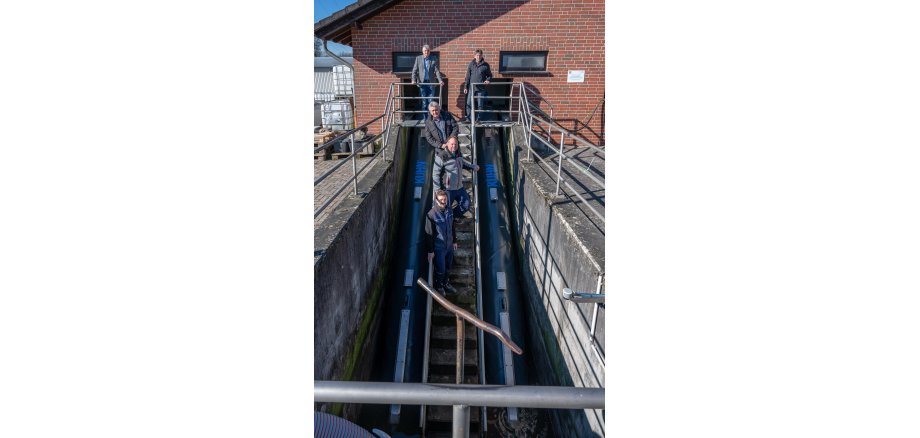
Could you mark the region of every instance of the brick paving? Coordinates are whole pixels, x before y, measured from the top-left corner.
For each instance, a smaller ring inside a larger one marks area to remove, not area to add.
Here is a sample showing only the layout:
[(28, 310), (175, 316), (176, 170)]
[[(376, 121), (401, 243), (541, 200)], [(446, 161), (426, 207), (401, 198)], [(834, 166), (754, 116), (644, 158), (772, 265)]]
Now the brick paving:
[[(353, 169), (350, 158), (347, 163), (343, 164), (340, 168), (336, 169), (333, 174), (314, 186), (314, 210), (318, 208), (331, 197), (344, 184), (349, 184), (349, 188), (347, 188), (328, 206), (323, 211), (314, 221), (315, 225), (319, 224), (328, 217), (338, 204), (347, 196), (353, 196), (353, 190), (349, 181), (353, 175)], [(314, 160), (314, 179), (343, 161), (342, 159), (337, 159), (333, 160)], [(360, 171), (362, 167), (372, 159), (371, 157), (357, 158), (357, 169)], [(365, 171), (365, 174), (370, 168), (369, 166)], [(362, 177), (363, 174), (359, 176), (359, 182)]]

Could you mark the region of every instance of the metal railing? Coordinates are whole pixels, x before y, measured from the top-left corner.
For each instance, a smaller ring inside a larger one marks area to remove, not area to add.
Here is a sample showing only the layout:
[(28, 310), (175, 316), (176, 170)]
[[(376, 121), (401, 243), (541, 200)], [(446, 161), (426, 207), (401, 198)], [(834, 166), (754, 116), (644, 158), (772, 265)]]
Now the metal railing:
[[(478, 175), (475, 170), (472, 174), (473, 196), (472, 202), (475, 207), (473, 212), (474, 226), (474, 267), (476, 291), (476, 308), (478, 318), (484, 320), (482, 288), (481, 249), (480, 234), (480, 219), (479, 204)], [(478, 332), (477, 343), (479, 367), (479, 383), (485, 383), (485, 354), (483, 330), (481, 328)], [(478, 165), (477, 152), (477, 144), (474, 130), (471, 125), (470, 145), (471, 153), (471, 161), (474, 166)], [(480, 428), (484, 432), (488, 429), (487, 421), (480, 421)], [(482, 407), (480, 413), (480, 419), (486, 419), (486, 408)]]
[[(596, 154), (605, 155), (605, 150), (591, 143), (555, 122), (553, 118), (531, 103), (527, 87), (521, 84), (517, 98), (518, 110), (516, 111), (519, 121), (526, 133), (527, 161), (533, 161), (533, 155), (539, 159), (538, 163), (547, 168), (550, 175), (555, 174), (555, 189), (554, 196), (559, 196), (561, 189), (565, 188), (568, 195), (576, 198), (593, 213), (595, 217), (605, 224), (604, 214), (598, 211), (562, 176), (562, 165), (564, 160), (569, 160), (570, 164), (577, 169), (589, 179), (601, 187), (605, 187), (605, 181), (589, 170), (591, 166), (585, 167), (575, 164), (565, 152), (566, 137), (575, 143), (577, 148), (582, 147)], [(551, 150), (556, 148), (556, 153), (543, 158), (533, 147), (532, 139), (536, 139)], [(559, 132), (560, 140), (556, 145), (553, 135), (554, 130)], [(535, 126), (543, 132), (536, 133)], [(516, 88), (512, 87), (512, 97)], [(558, 163), (551, 163), (554, 159)]]
[[(344, 192), (348, 185), (352, 185), (354, 195), (358, 194), (358, 181), (361, 174), (379, 158), (386, 160), (389, 159), (387, 139), (395, 122), (395, 115), (404, 111), (397, 109), (397, 100), (402, 98), (397, 96), (398, 90), (395, 86), (412, 84), (392, 83), (389, 88), (383, 113), (371, 120), (357, 127), (335, 137), (319, 146), (314, 148), (314, 154), (332, 147), (345, 139), (350, 138), (352, 153), (347, 157), (314, 179), (314, 188), (324, 180), (350, 161), (352, 165), (352, 176), (335, 190), (334, 194), (327, 199), (321, 206), (313, 210), (315, 219)], [(373, 154), (370, 160), (358, 170), (357, 163), (357, 155), (382, 137), (385, 139), (380, 150)], [(379, 133), (368, 138), (359, 139), (363, 144), (360, 148), (356, 147), (355, 134), (359, 131), (368, 127), (379, 120), (381, 121), (381, 128)], [(411, 99), (411, 97), (404, 97), (401, 99)]]
[(320, 183), (350, 161), (352, 165), (352, 176), (346, 181), (319, 207), (314, 210), (314, 218), (318, 217), (351, 183), (354, 195), (358, 194), (357, 184), (359, 176), (386, 150), (382, 148), (372, 156), (371, 160), (364, 164), (359, 171), (357, 164), (357, 157), (360, 152), (373, 145), (376, 140), (388, 132), (383, 131), (366, 139), (362, 138), (363, 146), (357, 147), (355, 140), (355, 133), (382, 118), (387, 114), (381, 114), (370, 121), (362, 125), (337, 136), (314, 149), (314, 154), (329, 148), (350, 137), (351, 145), (351, 152), (348, 157), (324, 172), (319, 176), (314, 179), (314, 189)]
[[(559, 125), (552, 116), (553, 105), (540, 95), (529, 93), (530, 87), (521, 82), (513, 82), (508, 96), (476, 96), (471, 92), (469, 97), (471, 104), (471, 134), (475, 140), (475, 128), (489, 126), (477, 120), (477, 113), (508, 113), (510, 118), (516, 115), (517, 121), (524, 129), (526, 134), (527, 160), (533, 161), (532, 157), (536, 154), (540, 164), (548, 168), (548, 174), (555, 174), (555, 185), (554, 196), (558, 197), (562, 188), (566, 189), (566, 193), (576, 198), (593, 213), (595, 217), (605, 224), (604, 214), (598, 211), (562, 176), (562, 165), (564, 160), (569, 160), (570, 164), (583, 173), (587, 178), (601, 187), (605, 187), (605, 181), (589, 170), (590, 166), (586, 167), (575, 164), (565, 150), (566, 137), (576, 144), (576, 148), (583, 147), (597, 154), (605, 155), (605, 151), (572, 131)], [(482, 99), (509, 99), (511, 104), (507, 110), (482, 109)], [(542, 156), (534, 150), (532, 142), (534, 138), (552, 150), (556, 148), (556, 153), (546, 157)], [(550, 107), (550, 115), (530, 101), (533, 100), (544, 102)], [(555, 130), (559, 133), (560, 139), (557, 145), (553, 136)], [(475, 83), (470, 86), (485, 85), (484, 83)], [(479, 102), (478, 106), (473, 104)]]
[(604, 409), (604, 388), (537, 386), (515, 386), (460, 384), (431, 384), (351, 381), (314, 381), (314, 402), (378, 404), (387, 404), (396, 403), (414, 405), (420, 404), (450, 406), (458, 404), (462, 406), (519, 407), (545, 409)]
[[(456, 382), (458, 386), (482, 387), (485, 385), (462, 385), (463, 379), (465, 332), (464, 321), (468, 321), (481, 330), (480, 333), (485, 332), (494, 336), (515, 353), (519, 355), (523, 354), (523, 350), (513, 341), (509, 335), (497, 327), (484, 321), (478, 317), (452, 303), (445, 297), (433, 290), (426, 281), (419, 277), (417, 284), (432, 298), (456, 316), (457, 329)], [(452, 428), (454, 437), (467, 437), (469, 433), (469, 406), (484, 406), (473, 403), (461, 403), (455, 400), (446, 404), (453, 405), (453, 419)], [(442, 404), (440, 403), (425, 403), (429, 404)]]
[(600, 307), (604, 305), (605, 301), (605, 294), (601, 292), (603, 289), (603, 283), (604, 275), (603, 273), (598, 276), (597, 287), (595, 293), (576, 292), (569, 288), (564, 288), (562, 294), (563, 299), (577, 303), (594, 303), (593, 307), (592, 318), (589, 331), (589, 341), (587, 346), (591, 348), (600, 362), (602, 366), (605, 366), (605, 357), (599, 346), (599, 342), (597, 338), (597, 324)]
[[(425, 100), (437, 100), (438, 104), (443, 107), (441, 96), (442, 94), (442, 84), (438, 83), (422, 83), (400, 82), (391, 83), (391, 91), (394, 86), (401, 87), (397, 89), (398, 91), (398, 95), (394, 95), (393, 99), (402, 101)], [(403, 95), (404, 86), (434, 86), (437, 90), (436, 95), (424, 97), (420, 96), (407, 96)], [(417, 113), (428, 114), (428, 108), (423, 108), (420, 110), (412, 110), (398, 109), (393, 112), (403, 114), (419, 114)]]

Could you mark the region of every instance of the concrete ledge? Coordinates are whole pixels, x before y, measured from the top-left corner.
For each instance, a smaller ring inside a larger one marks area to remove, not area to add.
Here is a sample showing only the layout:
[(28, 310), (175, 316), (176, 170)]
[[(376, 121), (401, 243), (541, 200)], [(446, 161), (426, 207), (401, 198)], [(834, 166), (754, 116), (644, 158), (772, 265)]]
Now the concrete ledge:
[[(598, 277), (604, 273), (604, 236), (595, 224), (577, 207), (554, 197), (555, 180), (537, 163), (523, 163), (516, 159), (523, 141), (523, 131), (513, 127), (509, 148), (512, 183), (513, 208), (518, 248), (529, 309), (530, 333), (529, 344), (537, 368), (549, 371), (538, 375), (538, 384), (553, 386), (604, 387), (604, 366), (589, 344), (591, 319), (594, 305), (573, 303), (562, 298), (562, 289), (567, 287), (577, 291), (594, 292), (597, 287)], [(603, 410), (552, 410), (559, 437), (576, 430), (575, 436), (595, 436), (604, 434)], [(599, 312), (597, 331), (598, 342), (603, 346), (604, 312), (602, 307)]]
[[(386, 275), (388, 251), (395, 236), (395, 221), (405, 162), (405, 145), (401, 144), (393, 162), (382, 161), (375, 163), (359, 183), (359, 196), (349, 195), (335, 209), (328, 218), (315, 228), (314, 279), (314, 340), (315, 380), (369, 380), (371, 362), (377, 346), (370, 341), (375, 339), (380, 325), (378, 309), (382, 301)], [(405, 143), (404, 135), (394, 135), (394, 142)], [(344, 416), (353, 418), (355, 414), (346, 412)]]

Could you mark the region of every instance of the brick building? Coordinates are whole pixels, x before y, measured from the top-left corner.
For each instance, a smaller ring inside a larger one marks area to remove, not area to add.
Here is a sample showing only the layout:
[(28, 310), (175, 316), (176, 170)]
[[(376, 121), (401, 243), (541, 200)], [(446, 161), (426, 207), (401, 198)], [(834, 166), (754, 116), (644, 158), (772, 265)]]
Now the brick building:
[[(441, 70), (446, 77), (442, 100), (452, 114), (463, 114), (464, 96), (460, 93), (466, 70), (475, 49), (482, 49), (495, 77), (494, 82), (508, 81), (523, 82), (542, 96), (552, 107), (554, 117), (560, 125), (576, 131), (593, 143), (603, 144), (604, 52), (604, 2), (599, 0), (360, 0), (314, 25), (314, 33), (319, 38), (348, 45), (353, 48), (355, 75), (355, 103), (358, 126), (383, 113), (390, 82), (409, 81), (409, 72), (403, 72), (405, 63), (421, 53), (421, 45), (428, 44), (440, 60)], [(569, 71), (584, 71), (584, 82), (568, 82)], [(549, 105), (541, 102), (542, 109), (549, 110)]]

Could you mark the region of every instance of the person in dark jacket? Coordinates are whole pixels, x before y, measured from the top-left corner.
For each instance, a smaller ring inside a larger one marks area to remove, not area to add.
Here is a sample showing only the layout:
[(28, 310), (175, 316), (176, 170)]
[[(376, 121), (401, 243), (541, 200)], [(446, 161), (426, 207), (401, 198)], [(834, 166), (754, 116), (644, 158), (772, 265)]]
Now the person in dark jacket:
[(455, 242), (456, 236), (452, 212), (448, 205), (448, 194), (442, 190), (436, 192), (434, 205), (426, 214), (425, 229), (429, 263), (434, 263), (434, 289), (443, 294), (448, 293), (453, 294), (457, 291), (448, 283), (447, 274), (452, 265), (454, 250), (458, 247)]
[(459, 152), (459, 142), (455, 136), (448, 139), (446, 149), (435, 150), (434, 164), (432, 175), (434, 189), (448, 193), (448, 207), (452, 206), (456, 200), (457, 204), (452, 211), (454, 217), (458, 222), (462, 220), (464, 215), (470, 208), (470, 199), (469, 195), (462, 185), (462, 168), (478, 171), (479, 166), (466, 162)]
[[(493, 77), (488, 63), (484, 60), (482, 50), (477, 49), (474, 53), (474, 58), (468, 65), (463, 88), (464, 94), (467, 94), (467, 103), (465, 116), (463, 120), (468, 121), (471, 116), (471, 101), (476, 101), (476, 109), (481, 111), (485, 96), (487, 98), (487, 93), (484, 85), (476, 85), (473, 90), (469, 89), (472, 83), (480, 83), (489, 84)], [(473, 96), (480, 96), (484, 99), (474, 99)]]
[(426, 118), (425, 123), (424, 135), (429, 144), (436, 150), (446, 147), (447, 141), (450, 137), (457, 137), (459, 134), (459, 129), (455, 118), (448, 112), (441, 109), (440, 105), (436, 102), (431, 102), (428, 107), (430, 117)]
[[(411, 74), (411, 84), (422, 83), (430, 83), (437, 82), (443, 87), (443, 77), (439, 69), (439, 62), (435, 57), (430, 55), (430, 46), (426, 44), (422, 48), (423, 55), (416, 57), (414, 65)], [(420, 93), (420, 97), (429, 98), (435, 95), (435, 87), (432, 85), (418, 85)], [(421, 99), (421, 106), (422, 110), (426, 109), (431, 99)]]

